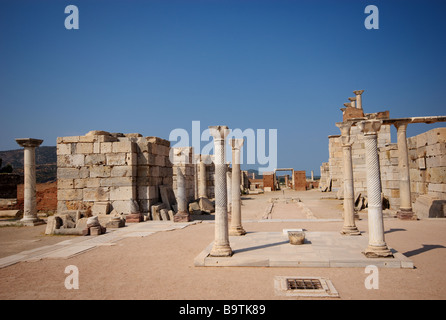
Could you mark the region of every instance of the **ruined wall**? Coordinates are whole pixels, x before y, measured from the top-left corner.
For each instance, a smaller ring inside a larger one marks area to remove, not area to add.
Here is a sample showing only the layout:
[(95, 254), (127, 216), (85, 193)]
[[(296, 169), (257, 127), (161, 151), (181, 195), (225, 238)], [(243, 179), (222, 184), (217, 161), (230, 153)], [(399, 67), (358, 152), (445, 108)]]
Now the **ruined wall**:
[(175, 148), (171, 148), (171, 157), (173, 164), (173, 190), (176, 197), (177, 195), (177, 168), (179, 168), (184, 176), (186, 187), (186, 199), (189, 203), (196, 199), (195, 194), (195, 184), (196, 186), (195, 175), (196, 165), (194, 161), (194, 151), (193, 147), (177, 147)]
[(306, 175), (305, 171), (294, 171), (294, 189), (298, 191), (305, 191), (306, 189)]
[[(343, 154), (340, 135), (331, 135), (329, 138), (329, 151), (328, 172), (324, 171), (326, 183), (321, 176), (321, 188), (328, 186), (331, 180), (332, 191), (337, 191), (343, 187)], [(353, 142), (352, 147), (352, 156), (353, 172), (355, 192), (366, 192), (367, 188), (366, 177), (365, 152), (364, 135), (357, 126), (352, 126), (350, 135)], [(391, 142), (390, 126), (386, 125), (382, 125), (378, 135), (378, 148), (383, 147)], [(324, 167), (326, 170), (326, 165)]]
[(428, 194), (439, 199), (446, 200), (446, 128), (436, 128), (408, 139), (410, 177), (411, 185), (412, 201), (415, 201), (420, 194)]
[(83, 136), (61, 137), (57, 139), (58, 214), (68, 210), (88, 210), (97, 202), (107, 202), (111, 204), (111, 208), (121, 213), (128, 214), (138, 212), (145, 213), (150, 212), (150, 205), (160, 201), (158, 186), (163, 184), (172, 185), (172, 166), (169, 159), (170, 142), (156, 137), (143, 137), (139, 134), (112, 134), (101, 131), (93, 131)]
[(381, 176), (382, 192), (384, 196), (385, 200), (389, 202), (389, 208), (396, 210), (400, 207), (400, 195), (399, 191), (400, 185), (399, 177), (398, 158), (398, 149), (397, 144), (392, 143), (380, 148), (379, 149), (379, 156)]

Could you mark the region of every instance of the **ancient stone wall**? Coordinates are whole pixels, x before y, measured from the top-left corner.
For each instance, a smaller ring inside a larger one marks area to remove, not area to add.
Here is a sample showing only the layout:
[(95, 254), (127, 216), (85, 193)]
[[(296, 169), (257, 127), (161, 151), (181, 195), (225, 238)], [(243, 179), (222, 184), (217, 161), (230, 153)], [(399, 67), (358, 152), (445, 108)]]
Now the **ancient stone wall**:
[(446, 128), (436, 128), (413, 137), (408, 138), (409, 160), (409, 166), (411, 185), (412, 201), (415, 201), (418, 196), (422, 194), (428, 194), (439, 199), (446, 200)]
[(171, 148), (171, 157), (173, 164), (173, 190), (176, 197), (178, 189), (177, 184), (177, 167), (183, 172), (186, 189), (186, 198), (187, 202), (191, 202), (196, 199), (195, 194), (195, 184), (196, 186), (195, 175), (196, 165), (194, 159), (194, 151), (193, 147), (177, 147), (175, 148)]
[(58, 213), (68, 210), (90, 210), (96, 202), (108, 202), (115, 211), (126, 214), (138, 212), (146, 214), (150, 211), (150, 206), (155, 203), (160, 202), (159, 185), (172, 185), (172, 165), (169, 160), (170, 142), (156, 137), (143, 137), (139, 134), (112, 134), (101, 131), (92, 131), (83, 136), (62, 137), (57, 139)]

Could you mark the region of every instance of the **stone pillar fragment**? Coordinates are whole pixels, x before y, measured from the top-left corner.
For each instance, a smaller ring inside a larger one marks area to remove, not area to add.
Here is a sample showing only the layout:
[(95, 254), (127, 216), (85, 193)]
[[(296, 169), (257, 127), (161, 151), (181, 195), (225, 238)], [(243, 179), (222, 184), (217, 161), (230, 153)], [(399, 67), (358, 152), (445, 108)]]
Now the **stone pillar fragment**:
[(365, 90), (356, 90), (352, 92), (356, 95), (356, 108), (360, 109), (364, 109), (362, 107), (362, 96), (361, 96), (364, 91)]
[(348, 100), (350, 101), (351, 105), (351, 107), (356, 108), (356, 97), (349, 97)]
[(227, 200), (226, 173), (227, 166), (225, 162), (225, 140), (229, 132), (228, 126), (209, 126), (210, 132), (214, 139), (215, 169), (215, 239), (210, 254), (212, 256), (220, 257), (232, 255), (232, 250), (229, 243), (228, 226)]
[(38, 139), (28, 138), (23, 139), (16, 139), (16, 142), (22, 147), (24, 147), (24, 213), (23, 217), (21, 221), (24, 225), (33, 226), (45, 223), (44, 221), (37, 218), (36, 195), (36, 173), (35, 152), (35, 148), (39, 146), (43, 141)]
[(187, 203), (186, 190), (186, 184), (185, 179), (183, 173), (179, 167), (177, 169), (177, 200), (178, 210), (176, 214), (174, 216), (174, 222), (189, 222), (190, 220), (190, 215), (188, 211)]
[(351, 123), (337, 123), (336, 125), (340, 128), (341, 134), (341, 141), (343, 152), (343, 165), (344, 187), (344, 198), (343, 202), (344, 210), (344, 224), (340, 234), (349, 235), (361, 235), (355, 224), (354, 197), (354, 181), (353, 176), (352, 153), (352, 143), (350, 133)]
[(398, 159), (400, 187), (400, 208), (397, 214), (398, 218), (407, 220), (412, 219), (416, 220), (417, 218), (412, 209), (411, 196), (410, 181), (409, 162), (408, 158), (407, 135), (406, 137), (407, 122), (396, 122), (394, 124), (397, 130)]
[(371, 258), (380, 257), (393, 257), (393, 256), (386, 243), (384, 237), (384, 231), (382, 207), (381, 188), (380, 168), (377, 144), (377, 133), (381, 127), (382, 121), (378, 120), (369, 120), (367, 121), (362, 121), (358, 123), (359, 129), (363, 132), (366, 152), (366, 158), (368, 207), (368, 217), (369, 243), (364, 252), (366, 256)]
[(240, 185), (241, 181), (240, 160), (240, 150), (243, 145), (244, 141), (243, 139), (231, 139), (230, 144), (232, 148), (232, 204), (231, 225), (229, 231), (229, 235), (234, 236), (239, 236), (244, 235), (247, 233), (242, 226), (241, 219), (241, 198)]
[(199, 173), (198, 184), (199, 184), (198, 189), (198, 194), (199, 198), (207, 198), (207, 190), (206, 171), (206, 164), (205, 164), (203, 155), (200, 155), (199, 169)]

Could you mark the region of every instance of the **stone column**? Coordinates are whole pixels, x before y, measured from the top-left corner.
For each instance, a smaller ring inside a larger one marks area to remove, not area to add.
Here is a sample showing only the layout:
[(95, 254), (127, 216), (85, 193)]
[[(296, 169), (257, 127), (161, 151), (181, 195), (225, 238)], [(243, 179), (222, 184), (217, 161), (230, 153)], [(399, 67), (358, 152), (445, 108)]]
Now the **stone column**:
[(241, 204), (240, 179), (241, 175), (240, 166), (240, 150), (242, 147), (245, 139), (231, 139), (230, 144), (232, 148), (232, 214), (231, 225), (229, 231), (229, 235), (234, 236), (239, 236), (247, 234), (242, 226), (241, 217)]
[(350, 133), (352, 123), (337, 123), (336, 125), (340, 128), (341, 134), (341, 143), (343, 151), (343, 166), (344, 188), (344, 198), (343, 202), (344, 210), (344, 224), (340, 234), (349, 235), (361, 235), (355, 224), (354, 197), (354, 181), (353, 176), (352, 153), (352, 143)]
[(179, 167), (177, 167), (177, 206), (178, 211), (177, 212), (174, 216), (174, 222), (189, 222), (190, 220), (190, 214), (189, 214), (187, 206), (186, 187), (185, 177), (184, 177), (183, 173)]
[(229, 167), (227, 167), (226, 177), (227, 181), (227, 208), (228, 214), (230, 217), (232, 210), (232, 173)]
[(225, 162), (225, 140), (229, 132), (228, 126), (209, 126), (210, 132), (214, 139), (215, 169), (215, 239), (210, 254), (211, 256), (222, 257), (232, 255), (232, 250), (229, 243), (228, 227), (227, 204), (226, 170), (227, 166)]
[(406, 131), (408, 123), (406, 122), (396, 122), (394, 124), (397, 130), (397, 139), (398, 153), (399, 163), (400, 197), (400, 208), (397, 214), (398, 218), (403, 219), (412, 219), (416, 220), (417, 218), (412, 209), (411, 197), (410, 180), (408, 153)]
[(199, 198), (198, 187), (199, 180), (198, 179), (198, 163), (200, 155), (196, 154), (194, 156), (194, 163), (193, 161), (194, 167), (194, 199), (198, 199)]
[(388, 248), (384, 238), (384, 231), (382, 207), (381, 188), (380, 168), (377, 141), (377, 133), (381, 127), (382, 121), (378, 120), (359, 121), (358, 126), (363, 133), (366, 152), (366, 158), (368, 207), (368, 217), (369, 243), (364, 252), (366, 256), (371, 258), (380, 257), (394, 257)]
[(356, 95), (356, 108), (360, 109), (364, 109), (362, 107), (362, 100), (361, 96), (364, 91), (365, 90), (356, 90), (352, 92)]
[(198, 194), (199, 198), (207, 198), (207, 188), (206, 169), (206, 165), (204, 161), (204, 156), (202, 155), (200, 155), (199, 170), (199, 177), (198, 181), (199, 185), (198, 190)]
[(37, 218), (36, 197), (36, 175), (35, 152), (35, 148), (39, 146), (43, 141), (38, 139), (28, 138), (23, 139), (16, 139), (16, 142), (22, 147), (24, 147), (24, 213), (23, 217), (20, 221), (27, 226), (33, 226), (45, 223), (44, 221)]
[(350, 101), (351, 105), (351, 107), (355, 108), (356, 106), (356, 97), (349, 97), (348, 100)]

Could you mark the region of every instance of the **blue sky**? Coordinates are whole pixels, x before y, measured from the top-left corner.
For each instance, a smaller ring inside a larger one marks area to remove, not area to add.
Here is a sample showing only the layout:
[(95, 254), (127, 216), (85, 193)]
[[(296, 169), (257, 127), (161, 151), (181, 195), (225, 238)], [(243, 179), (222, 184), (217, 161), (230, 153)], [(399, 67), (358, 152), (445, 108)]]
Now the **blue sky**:
[[(193, 121), (200, 121), (202, 130), (211, 125), (226, 125), (231, 128), (277, 129), (278, 145), (278, 166), (319, 173), (319, 166), (328, 159), (328, 135), (340, 133), (334, 122), (342, 121), (341, 109), (354, 90), (364, 89), (363, 106), (367, 113), (389, 110), (391, 117), (446, 115), (446, 38), (445, 1), (353, 0), (349, 1), (211, 0), (115, 1), (111, 0), (65, 1), (6, 1), (0, 0), (0, 150), (18, 149), (15, 138), (28, 137), (44, 139), (43, 145), (54, 146), (58, 136), (82, 135), (91, 130), (142, 134), (168, 139), (172, 129), (181, 128), (191, 131)], [(371, 4), (379, 8), (379, 30), (368, 30), (364, 27), (365, 7)], [(64, 26), (66, 6), (71, 4), (79, 7), (79, 30), (67, 30)], [(408, 136), (414, 135), (445, 124), (409, 125)]]

